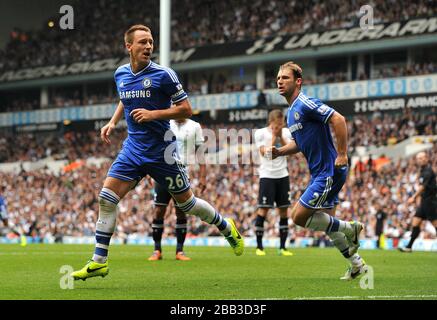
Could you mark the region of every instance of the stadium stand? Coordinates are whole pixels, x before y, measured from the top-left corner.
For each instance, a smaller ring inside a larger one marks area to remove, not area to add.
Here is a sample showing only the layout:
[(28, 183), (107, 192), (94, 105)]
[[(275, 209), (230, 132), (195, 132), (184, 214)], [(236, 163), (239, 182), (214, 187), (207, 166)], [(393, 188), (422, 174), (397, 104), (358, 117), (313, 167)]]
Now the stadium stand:
[[(11, 146), (9, 150), (2, 150), (2, 162), (27, 160), (34, 161), (48, 157), (55, 159), (65, 159), (77, 168), (68, 167), (58, 176), (45, 169), (34, 171), (22, 171), (19, 175), (0, 172), (0, 181), (7, 186), (6, 195), (10, 202), (9, 213), (13, 222), (24, 227), (28, 235), (42, 240), (50, 236), (62, 242), (62, 236), (88, 236), (94, 233), (94, 219), (98, 210), (95, 190), (101, 189), (102, 179), (126, 134), (123, 130), (116, 130), (109, 148), (101, 143), (96, 131), (84, 132), (69, 132), (60, 137), (41, 138), (30, 135), (20, 135), (20, 148), (12, 144), (14, 137), (3, 138), (0, 145)], [(378, 202), (388, 214), (386, 236), (399, 241), (407, 232), (416, 207), (406, 205), (406, 201), (412, 194), (417, 172), (413, 159), (401, 159), (379, 167), (360, 160), (351, 169), (349, 178), (340, 195), (342, 201), (337, 214), (343, 219), (359, 219), (369, 225), (367, 237), (374, 237), (375, 207)], [(234, 217), (241, 225), (241, 229), (248, 236), (253, 236), (253, 223), (258, 191), (256, 163), (224, 165), (209, 165), (207, 172), (207, 188), (203, 195), (209, 201), (214, 201), (218, 210)], [(416, 135), (420, 132), (413, 126), (430, 115), (409, 113), (373, 117), (370, 121), (362, 116), (354, 117), (349, 123), (352, 137), (361, 137), (351, 141), (356, 144), (382, 145), (389, 143), (390, 133), (401, 128), (399, 138)], [(130, 234), (150, 237), (153, 202), (152, 189), (144, 179), (121, 203), (117, 235), (124, 239)], [(291, 199), (296, 202), (308, 182), (308, 174), (304, 158), (300, 156), (289, 159), (289, 169), (291, 178)], [(216, 235), (215, 229), (210, 228), (194, 217), (189, 217), (189, 231), (190, 237)], [(266, 224), (266, 236), (277, 236), (277, 218), (274, 214)], [(297, 237), (322, 236), (299, 228), (292, 228), (291, 242)], [(436, 134), (437, 126), (435, 111), (425, 130), (430, 134)], [(104, 157), (109, 158), (99, 167), (82, 161), (92, 157), (97, 158)], [(174, 234), (174, 222), (169, 218), (164, 237)], [(234, 125), (227, 128), (255, 128), (258, 124), (254, 123), (249, 125)], [(191, 168), (190, 174), (193, 178), (193, 185), (197, 184), (195, 169)], [(437, 143), (428, 151), (430, 155), (437, 153)], [(432, 230), (424, 233), (424, 238), (431, 238)], [(212, 125), (212, 129), (226, 128), (224, 125)], [(437, 159), (433, 156), (433, 167), (437, 170)], [(223, 149), (224, 145), (219, 145), (218, 150)]]
[[(179, 2), (172, 18), (172, 26), (177, 26), (172, 34), (172, 48), (181, 48), (233, 41), (239, 41), (275, 35), (310, 31), (320, 29), (327, 30), (336, 28), (358, 26), (360, 13), (353, 9), (365, 5), (367, 1), (351, 1), (332, 0), (321, 2), (313, 0), (304, 2), (280, 0), (266, 2), (259, 0), (229, 1), (225, 3), (217, 1), (185, 0)], [(11, 30), (10, 40), (5, 49), (0, 51), (0, 72), (26, 67), (34, 67), (84, 61), (124, 55), (124, 49), (120, 41), (127, 26), (134, 21), (140, 21), (151, 26), (155, 33), (155, 39), (159, 38), (158, 16), (159, 5), (157, 0), (138, 1), (130, 0), (123, 0), (116, 3), (108, 1), (79, 2), (76, 6), (77, 16), (76, 20), (77, 30), (86, 25), (89, 30), (100, 30), (95, 32), (66, 32), (57, 28), (27, 31), (17, 29)], [(373, 4), (375, 13), (374, 22), (376, 23), (407, 19), (411, 17), (431, 16), (437, 14), (437, 9), (433, 2), (424, 0), (414, 1), (393, 1), (375, 0)], [(143, 8), (148, 7), (149, 15), (144, 19)], [(203, 19), (194, 19), (194, 13)], [(53, 41), (57, 41), (57, 46), (52, 45)], [(42, 51), (45, 54), (34, 54)], [(292, 24), (286, 23), (292, 19)], [(100, 26), (106, 26), (103, 30)]]
[[(96, 92), (85, 95), (77, 88), (64, 88), (61, 92), (57, 92), (51, 95), (49, 102), (46, 108), (54, 108), (84, 105), (91, 105), (116, 102), (116, 94), (113, 90), (109, 93)], [(209, 80), (203, 79), (197, 82), (190, 81), (187, 86), (187, 92), (194, 95), (225, 93), (256, 90), (256, 84), (240, 81), (234, 82), (222, 74), (212, 78)], [(355, 81), (363, 80), (387, 78), (406, 76), (433, 74), (437, 72), (437, 64), (430, 62), (428, 63), (417, 63), (413, 65), (387, 68), (372, 73), (371, 77), (367, 77), (364, 73)], [(2, 107), (0, 112), (11, 112), (26, 111), (40, 109), (40, 103), (38, 99), (27, 96), (23, 96), (17, 99), (8, 100), (2, 103)], [(315, 77), (304, 77), (304, 85), (336, 83), (352, 80), (347, 78), (347, 74), (343, 72), (320, 74)], [(267, 76), (264, 89), (269, 89), (276, 88), (276, 79), (272, 76)]]
[[(0, 139), (0, 165), (53, 160), (66, 160), (67, 164), (61, 172), (54, 172), (47, 167), (36, 170), (22, 168), (19, 174), (0, 171), (0, 183), (6, 187), (10, 220), (16, 225), (21, 225), (28, 235), (40, 241), (51, 237), (60, 243), (65, 236), (93, 236), (98, 209), (97, 195), (109, 166), (126, 135), (125, 129), (116, 129), (111, 138), (112, 144), (108, 146), (101, 143), (98, 130), (71, 130), (66, 123), (53, 132), (30, 132), (20, 133), (19, 126), (2, 129)], [(359, 150), (395, 145), (417, 135), (437, 136), (437, 106), (421, 108), (347, 115), (350, 155), (358, 159), (351, 168), (349, 178), (340, 195), (342, 201), (337, 213), (342, 220), (358, 219), (368, 225), (366, 237), (374, 238), (376, 208), (380, 203), (387, 214), (385, 234), (397, 242), (407, 236), (415, 208), (405, 202), (413, 194), (418, 170), (410, 156), (394, 160), (379, 156), (370, 161), (360, 156)], [(226, 1), (180, 0), (172, 14), (172, 49), (179, 49), (253, 40), (267, 37), (358, 26), (360, 15), (357, 9), (368, 1), (341, 0), (315, 1), (258, 0)], [(125, 50), (120, 40), (127, 26), (139, 22), (149, 25), (154, 32), (155, 46), (159, 48), (159, 33), (158, 20), (159, 0), (121, 0), (116, 3), (103, 0), (99, 1), (82, 1), (75, 4), (77, 30), (65, 31), (58, 28), (23, 30), (16, 28), (10, 32), (10, 40), (0, 52), (0, 75), (7, 71), (53, 65), (59, 65), (125, 56)], [(258, 189), (257, 164), (250, 163), (242, 165), (210, 165), (207, 172), (208, 187), (202, 196), (216, 205), (217, 210), (235, 218), (240, 229), (247, 236), (254, 236), (253, 222), (257, 203)], [(22, 94), (0, 91), (0, 113), (45, 109), (77, 107), (116, 103), (118, 101), (112, 78), (93, 86), (85, 82), (86, 89), (76, 83), (56, 86), (49, 90), (47, 105), (41, 106), (41, 86), (37, 85)], [(437, 74), (436, 56), (431, 45), (426, 54), (414, 56), (405, 49), (405, 59), (395, 64), (372, 64), (369, 71), (353, 75), (343, 70), (317, 71), (307, 77), (304, 71), (304, 85), (335, 84), (354, 81)], [(144, 179), (120, 204), (116, 236), (125, 239), (130, 235), (151, 236), (153, 199), (151, 186)], [(200, 70), (200, 76), (183, 83), (191, 97), (236, 92), (251, 92), (258, 90), (256, 80), (235, 77), (236, 70), (226, 73), (207, 74), (207, 70)], [(421, 0), (413, 1), (373, 0), (375, 24), (436, 16), (437, 9), (433, 1)], [(299, 155), (289, 161), (292, 203), (297, 200), (308, 182), (308, 174), (304, 159)], [(218, 234), (194, 217), (189, 217), (189, 237), (214, 236)], [(264, 126), (264, 120), (237, 124), (224, 123), (204, 124), (208, 129), (252, 129)], [(291, 240), (310, 236), (325, 242), (325, 236), (292, 226)], [(265, 225), (266, 237), (277, 237), (279, 218), (274, 213)], [(273, 69), (265, 73), (265, 84), (262, 90), (276, 88), (276, 63)], [(174, 234), (174, 221), (167, 218), (164, 238)], [(428, 152), (433, 160), (433, 168), (437, 171), (436, 142)], [(221, 140), (216, 152), (230, 146)], [(433, 229), (423, 233), (423, 238), (432, 238)], [(196, 173), (191, 172), (193, 186), (197, 186)], [(145, 19), (143, 11), (144, 7), (152, 8)], [(104, 159), (98, 166), (89, 159)], [(81, 32), (85, 28), (96, 32)]]
[[(112, 144), (108, 146), (101, 143), (98, 131), (70, 131), (61, 136), (56, 133), (31, 133), (19, 134), (17, 140), (17, 134), (7, 133), (0, 138), (0, 162), (29, 161), (36, 161), (48, 157), (73, 161), (90, 157), (105, 157), (114, 158), (126, 136), (126, 132), (117, 129), (111, 140)], [(435, 107), (421, 112), (406, 109), (405, 113), (374, 113), (370, 115), (356, 115), (348, 118), (349, 144), (352, 154), (357, 147), (381, 146), (392, 145), (416, 135), (437, 135), (437, 113)], [(204, 127), (214, 130), (234, 128), (238, 130), (244, 128), (249, 129), (263, 126), (263, 121), (254, 123), (234, 125), (226, 124), (205, 125)], [(219, 149), (224, 147), (219, 145)]]

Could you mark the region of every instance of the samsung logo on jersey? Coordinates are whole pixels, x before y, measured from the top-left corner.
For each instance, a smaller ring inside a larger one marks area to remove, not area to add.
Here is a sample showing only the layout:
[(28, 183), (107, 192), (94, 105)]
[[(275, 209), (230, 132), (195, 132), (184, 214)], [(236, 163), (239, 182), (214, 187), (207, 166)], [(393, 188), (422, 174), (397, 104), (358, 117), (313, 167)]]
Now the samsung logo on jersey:
[(139, 98), (143, 98), (150, 97), (150, 91), (148, 90), (133, 90), (129, 91), (120, 91), (119, 93), (120, 99), (128, 99)]
[(302, 123), (298, 122), (300, 123), (296, 123), (289, 127), (290, 133), (293, 133), (298, 130), (303, 129), (303, 127)]

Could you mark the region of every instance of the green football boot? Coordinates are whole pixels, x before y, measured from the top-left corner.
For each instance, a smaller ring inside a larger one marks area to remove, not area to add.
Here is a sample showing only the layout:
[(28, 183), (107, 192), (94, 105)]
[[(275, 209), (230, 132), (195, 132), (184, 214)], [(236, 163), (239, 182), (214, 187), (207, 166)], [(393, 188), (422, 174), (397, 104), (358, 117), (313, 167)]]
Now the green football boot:
[(74, 279), (75, 280), (81, 280), (85, 281), (88, 278), (99, 276), (104, 277), (109, 273), (108, 261), (102, 264), (91, 260), (81, 269), (73, 272), (71, 275)]
[(231, 225), (231, 234), (225, 238), (229, 243), (231, 246), (233, 250), (235, 255), (239, 256), (243, 254), (244, 250), (244, 240), (243, 238), (237, 229), (234, 222), (232, 218), (226, 218), (225, 221)]

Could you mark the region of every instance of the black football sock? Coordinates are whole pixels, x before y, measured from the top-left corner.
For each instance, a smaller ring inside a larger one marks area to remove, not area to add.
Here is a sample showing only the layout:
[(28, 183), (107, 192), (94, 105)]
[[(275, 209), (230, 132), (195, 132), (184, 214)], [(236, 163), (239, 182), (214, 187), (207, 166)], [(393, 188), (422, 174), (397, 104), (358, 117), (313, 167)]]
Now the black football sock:
[(161, 249), (161, 242), (164, 226), (164, 220), (162, 219), (154, 219), (152, 223), (153, 237), (155, 250), (163, 251)]
[(176, 224), (176, 232), (177, 244), (176, 253), (182, 251), (183, 251), (183, 247), (186, 236), (187, 230), (187, 220), (186, 218), (184, 219), (177, 219)]
[(257, 215), (255, 222), (255, 229), (257, 244), (257, 248), (263, 250), (262, 237), (263, 239), (264, 229), (264, 225), (265, 217), (263, 217), (259, 215)]
[(280, 249), (285, 249), (285, 246), (286, 240), (288, 236), (288, 218), (280, 218), (279, 225), (280, 246)]
[(420, 227), (418, 226), (414, 227), (413, 226), (411, 238), (407, 246), (407, 248), (412, 248), (414, 242), (419, 235), (420, 233)]

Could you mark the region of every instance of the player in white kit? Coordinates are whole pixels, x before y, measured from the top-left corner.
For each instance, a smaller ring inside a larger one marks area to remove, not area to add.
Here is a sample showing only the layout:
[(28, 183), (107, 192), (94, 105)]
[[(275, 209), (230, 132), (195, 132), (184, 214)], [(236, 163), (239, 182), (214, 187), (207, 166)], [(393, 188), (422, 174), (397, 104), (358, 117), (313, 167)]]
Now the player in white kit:
[[(170, 120), (170, 128), (176, 137), (177, 146), (181, 162), (184, 166), (197, 163), (196, 152), (200, 145), (204, 143), (204, 138), (200, 124), (190, 119)], [(164, 219), (167, 208), (172, 197), (168, 191), (155, 181), (155, 188), (154, 201), (155, 205), (154, 212), (154, 219), (152, 223), (154, 246), (154, 251), (148, 260), (152, 261), (161, 260), (163, 256), (162, 254), (161, 241), (164, 228)], [(187, 261), (192, 259), (184, 255), (183, 247), (187, 231), (187, 220), (186, 215), (181, 209), (176, 206), (176, 236), (177, 240), (176, 255), (177, 260)], [(199, 163), (199, 181), (198, 185), (201, 193), (206, 188), (206, 169), (204, 163)], [(179, 183), (176, 179), (175, 183)]]
[(288, 218), (287, 214), (290, 203), (290, 188), (289, 175), (286, 158), (278, 158), (270, 160), (265, 157), (265, 150), (273, 146), (279, 147), (288, 144), (291, 140), (291, 134), (289, 130), (285, 128), (284, 115), (282, 111), (278, 109), (270, 112), (268, 120), (269, 124), (267, 127), (260, 129), (255, 132), (255, 144), (261, 154), (259, 172), (260, 182), (258, 203), (257, 216), (255, 220), (255, 227), (257, 243), (256, 255), (261, 256), (266, 255), (263, 245), (262, 240), (264, 233), (264, 224), (268, 211), (276, 205), (277, 211), (280, 217), (279, 226), (280, 246), (279, 251), (279, 255), (292, 257), (293, 253), (287, 250), (285, 245), (288, 234)]

